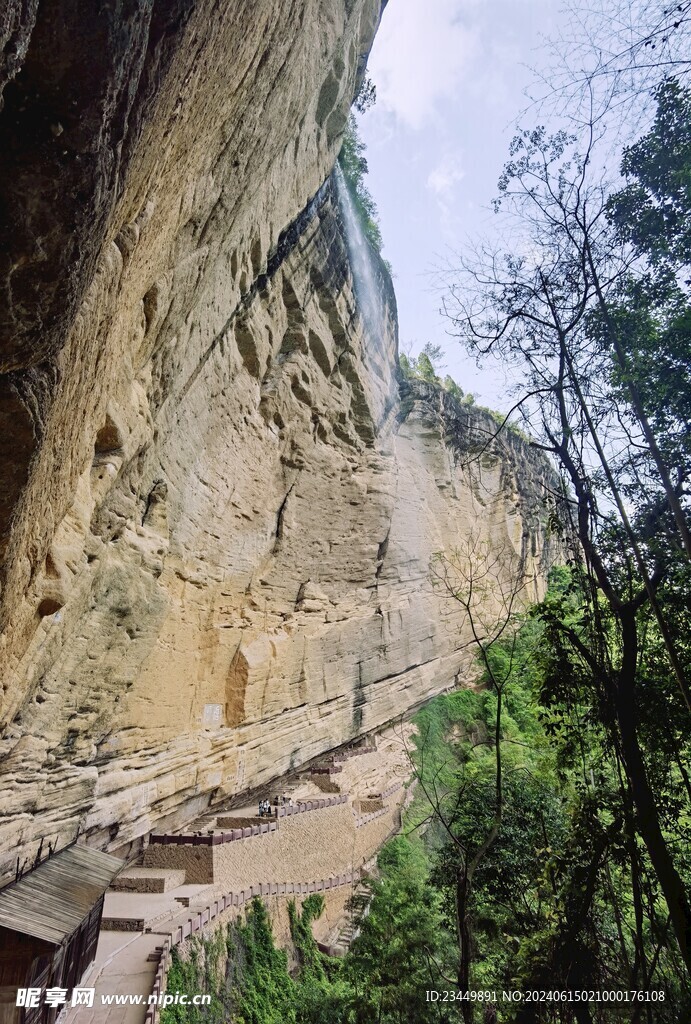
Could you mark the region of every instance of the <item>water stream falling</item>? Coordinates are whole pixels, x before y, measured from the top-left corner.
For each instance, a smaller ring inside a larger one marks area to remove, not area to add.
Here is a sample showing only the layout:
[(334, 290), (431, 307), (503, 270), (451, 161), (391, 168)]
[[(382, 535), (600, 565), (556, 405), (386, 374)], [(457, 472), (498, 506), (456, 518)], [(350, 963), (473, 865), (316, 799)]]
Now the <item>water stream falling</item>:
[(385, 328), (385, 320), (380, 285), (377, 279), (370, 245), (364, 233), (348, 187), (338, 161), (335, 167), (336, 190), (345, 228), (346, 240), (358, 303), (365, 325), (377, 346), (381, 344), (380, 340)]

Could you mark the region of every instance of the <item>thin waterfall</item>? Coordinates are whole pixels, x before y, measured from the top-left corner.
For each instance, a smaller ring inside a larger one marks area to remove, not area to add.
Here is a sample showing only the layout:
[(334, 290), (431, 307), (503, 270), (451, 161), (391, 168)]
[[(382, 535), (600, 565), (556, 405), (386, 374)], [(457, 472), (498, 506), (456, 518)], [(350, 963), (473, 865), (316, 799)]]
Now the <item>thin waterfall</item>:
[(348, 187), (338, 161), (335, 167), (335, 178), (338, 200), (344, 223), (346, 240), (359, 308), (366, 326), (376, 344), (380, 344), (380, 340), (384, 327), (384, 318), (382, 306), (381, 292), (374, 266), (371, 247), (364, 233)]

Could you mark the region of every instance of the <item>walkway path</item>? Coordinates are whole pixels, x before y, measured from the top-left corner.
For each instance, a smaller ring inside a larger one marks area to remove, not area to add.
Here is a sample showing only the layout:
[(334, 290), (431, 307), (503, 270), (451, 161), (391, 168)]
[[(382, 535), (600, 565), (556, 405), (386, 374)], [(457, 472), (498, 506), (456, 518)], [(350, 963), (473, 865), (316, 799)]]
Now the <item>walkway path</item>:
[[(398, 808), (406, 793), (401, 784), (410, 770), (402, 741), (393, 732), (379, 740), (384, 750), (341, 760), (335, 780), (350, 796), (329, 799), (330, 806), (280, 818), (271, 831), (218, 846), (193, 845), (192, 832), (204, 833), (207, 840), (229, 828), (217, 829), (217, 819), (256, 817), (257, 805), (216, 811), (201, 816), (183, 831), (190, 839), (175, 836), (176, 844), (150, 846), (146, 857), (157, 861), (157, 867), (132, 866), (122, 873), (117, 886), (139, 887), (142, 891), (110, 891), (106, 896), (103, 929), (100, 936), (95, 963), (80, 984), (96, 989), (93, 1007), (68, 1008), (61, 1015), (59, 1024), (155, 1024), (158, 1009), (145, 1005), (151, 993), (165, 990), (165, 968), (171, 946), (193, 932), (210, 930), (217, 920), (230, 920), (259, 890), (268, 874), (276, 881), (262, 885), (261, 894), (278, 903), (313, 889), (323, 889), (327, 898), (335, 898), (337, 887), (358, 884), (351, 872), (368, 862), (399, 820)], [(294, 801), (303, 800), (315, 806), (328, 796), (308, 774), (289, 786)], [(101, 996), (142, 995), (140, 1005), (103, 1005)], [(203, 873), (200, 857), (210, 866), (210, 878), (194, 879), (195, 871)], [(284, 793), (278, 781), (267, 798)], [(337, 924), (329, 929), (332, 939), (340, 930)], [(337, 912), (343, 914), (341, 896)]]

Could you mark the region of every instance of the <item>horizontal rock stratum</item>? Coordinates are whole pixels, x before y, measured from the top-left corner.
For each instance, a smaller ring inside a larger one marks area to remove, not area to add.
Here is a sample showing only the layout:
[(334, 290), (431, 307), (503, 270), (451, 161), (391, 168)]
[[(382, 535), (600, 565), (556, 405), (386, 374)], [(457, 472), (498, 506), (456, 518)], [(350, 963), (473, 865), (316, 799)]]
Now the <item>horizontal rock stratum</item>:
[(472, 659), (458, 606), (429, 583), (430, 557), (472, 539), (500, 557), (513, 551), (536, 594), (552, 555), (542, 499), (551, 471), (518, 439), (507, 435), (480, 452), (494, 421), (456, 403), (432, 385), (398, 382), (395, 298), (386, 268), (374, 263), (384, 312), (376, 328), (360, 314), (332, 172), (349, 108), (381, 13), (373, 0), (294, 0), (278, 3), (141, 0), (125, 25), (118, 6), (90, 16), (76, 0), (46, 4), (9, 1), (0, 17), (2, 108), (0, 115), (0, 169), (5, 197), (1, 270), (0, 487), (2, 698), (0, 865), (31, 856), (42, 836), (64, 843), (79, 833), (103, 848), (125, 852), (151, 831), (182, 826), (209, 803), (257, 786), (403, 713), (438, 691), (472, 678)]

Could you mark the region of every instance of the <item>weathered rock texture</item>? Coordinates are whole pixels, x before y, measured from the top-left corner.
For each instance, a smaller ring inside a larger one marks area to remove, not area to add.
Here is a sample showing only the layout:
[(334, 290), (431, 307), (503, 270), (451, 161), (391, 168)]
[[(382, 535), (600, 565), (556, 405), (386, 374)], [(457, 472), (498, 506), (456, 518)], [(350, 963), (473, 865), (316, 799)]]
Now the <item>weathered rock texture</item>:
[(0, 30), (15, 39), (16, 55), (0, 67), (6, 79), (0, 145), (3, 174), (9, 181), (1, 273), (4, 376), (0, 377), (0, 526), (5, 554), (2, 581), (3, 739), (0, 744), (0, 854), (28, 856), (42, 835), (66, 841), (79, 830), (95, 843), (117, 850), (151, 830), (182, 824), (213, 800), (253, 787), (399, 714), (462, 677), (469, 664), (457, 608), (428, 585), (429, 556), (476, 533), (498, 552), (510, 546), (522, 555), (525, 572), (540, 577), (550, 556), (539, 505), (546, 469), (510, 440), (467, 466), (465, 455), (489, 424), (422, 385), (398, 395), (395, 305), (384, 270), (379, 270), (386, 312), (377, 331), (363, 329), (330, 173), (354, 88), (379, 17), (379, 0), (295, 0), (278, 3), (145, 2), (90, 10), (65, 1), (56, 5), (8, 4)]

